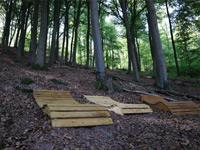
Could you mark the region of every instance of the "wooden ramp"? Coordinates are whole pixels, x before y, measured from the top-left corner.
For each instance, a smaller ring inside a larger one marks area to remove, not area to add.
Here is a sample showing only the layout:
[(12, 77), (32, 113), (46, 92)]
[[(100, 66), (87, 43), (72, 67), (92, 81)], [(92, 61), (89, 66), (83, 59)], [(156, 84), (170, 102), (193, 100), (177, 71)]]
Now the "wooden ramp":
[(51, 119), (52, 125), (54, 127), (78, 127), (91, 126), (104, 125), (108, 125), (113, 124), (113, 122), (110, 115), (105, 107), (100, 107), (99, 105), (91, 104), (80, 104), (75, 101), (72, 97), (70, 93), (71, 92), (65, 91), (45, 90), (33, 90), (34, 92), (33, 94), (36, 101), (38, 105), (42, 108), (43, 112), (47, 114)]
[(108, 108), (108, 110), (113, 111), (118, 114), (122, 115), (126, 114), (130, 114), (147, 113), (152, 113), (152, 110), (148, 105), (144, 104), (126, 104), (115, 101), (109, 97), (105, 96), (92, 96), (84, 95), (85, 98), (89, 101), (99, 105), (104, 106)]
[(160, 110), (169, 111), (174, 115), (178, 115), (193, 114), (200, 114), (200, 106), (191, 101), (185, 101), (173, 102), (169, 102), (163, 99), (163, 97), (159, 96), (142, 95), (141, 94), (140, 99), (141, 101), (151, 106), (152, 107), (156, 108)]

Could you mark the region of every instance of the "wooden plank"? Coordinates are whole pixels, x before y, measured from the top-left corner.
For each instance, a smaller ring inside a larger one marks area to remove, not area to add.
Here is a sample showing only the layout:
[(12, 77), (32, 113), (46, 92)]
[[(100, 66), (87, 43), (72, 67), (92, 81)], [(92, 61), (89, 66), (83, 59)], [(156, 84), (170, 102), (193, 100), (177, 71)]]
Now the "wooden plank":
[(105, 125), (109, 125), (113, 124), (113, 122), (111, 118), (90, 118), (84, 119), (86, 118), (83, 118), (79, 119), (52, 119), (52, 126), (55, 127), (77, 127), (90, 126)]
[(36, 89), (32, 90), (36, 93), (39, 92), (49, 92), (54, 93), (52, 92), (57, 93), (64, 93), (69, 91), (54, 90), (50, 90)]
[(50, 117), (54, 119), (55, 118), (89, 118), (104, 117), (110, 117), (110, 114), (106, 111), (94, 111), (92, 112), (89, 111), (85, 112), (50, 112)]
[(146, 109), (150, 108), (148, 105), (144, 104), (124, 104), (120, 103), (122, 104), (118, 104), (119, 107), (123, 109), (127, 108), (138, 109)]
[(178, 108), (176, 109), (170, 109), (171, 112), (181, 112), (194, 111), (200, 111), (200, 108)]
[(123, 114), (132, 114), (145, 113), (150, 113), (154, 112), (150, 109), (123, 109), (121, 110)]
[(60, 105), (62, 104), (58, 104), (54, 103), (56, 104), (48, 104), (48, 106), (53, 107), (101, 107), (99, 105), (95, 104), (78, 104), (80, 103), (74, 104), (64, 104)]
[(35, 97), (36, 100), (74, 100), (74, 99), (69, 97), (69, 98), (64, 97), (66, 98), (53, 97)]
[(194, 114), (200, 115), (200, 111), (189, 111), (187, 112), (172, 112), (173, 115), (181, 115)]
[(50, 104), (55, 105), (59, 105), (72, 104), (77, 104), (77, 102), (73, 101), (55, 101), (57, 102), (53, 101), (36, 101), (38, 105), (42, 108), (43, 106), (48, 104), (49, 105)]
[(49, 107), (49, 110), (52, 111), (104, 111), (107, 109), (103, 107)]

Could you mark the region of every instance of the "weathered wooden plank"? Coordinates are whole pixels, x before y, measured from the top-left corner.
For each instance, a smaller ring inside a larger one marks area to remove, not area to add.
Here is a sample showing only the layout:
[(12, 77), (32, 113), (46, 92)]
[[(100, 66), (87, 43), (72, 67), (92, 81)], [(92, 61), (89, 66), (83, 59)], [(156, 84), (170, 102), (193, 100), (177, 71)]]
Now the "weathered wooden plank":
[(172, 112), (173, 115), (181, 115), (194, 114), (200, 115), (200, 111), (189, 111), (187, 112)]
[(110, 117), (110, 114), (106, 111), (94, 111), (90, 112), (92, 111), (88, 111), (86, 112), (50, 112), (50, 116), (52, 119), (57, 118), (87, 118), (85, 119), (89, 118), (104, 117)]
[(52, 111), (104, 111), (107, 109), (103, 107), (49, 107), (49, 110)]
[(85, 119), (81, 118), (82, 119), (52, 119), (52, 126), (55, 127), (77, 127), (90, 126), (105, 125), (109, 125), (113, 124), (113, 122), (111, 118), (89, 118)]
[(55, 105), (59, 105), (72, 104), (77, 104), (77, 102), (73, 101), (55, 101), (57, 102), (53, 101), (36, 101), (38, 105), (42, 108), (43, 106), (48, 104), (49, 105), (50, 104)]
[(200, 111), (200, 108), (177, 108), (173, 109), (170, 109), (172, 113), (173, 112), (181, 112), (194, 111)]
[(154, 112), (150, 109), (123, 109), (121, 110), (123, 114), (132, 114), (145, 113), (150, 113)]

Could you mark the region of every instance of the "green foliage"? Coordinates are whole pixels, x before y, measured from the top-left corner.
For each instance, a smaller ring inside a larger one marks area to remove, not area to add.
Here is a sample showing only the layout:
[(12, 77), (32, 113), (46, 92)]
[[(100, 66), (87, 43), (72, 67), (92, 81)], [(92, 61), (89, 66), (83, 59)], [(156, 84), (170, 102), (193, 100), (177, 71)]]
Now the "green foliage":
[(26, 85), (28, 85), (34, 82), (31, 78), (23, 78), (25, 79), (21, 80), (21, 84)]
[(16, 90), (17, 90), (23, 93), (33, 93), (33, 90), (32, 89), (28, 89), (22, 88), (18, 86), (17, 85)]
[(54, 78), (49, 80), (52, 81), (54, 83), (58, 84), (62, 84), (62, 82), (61, 81)]

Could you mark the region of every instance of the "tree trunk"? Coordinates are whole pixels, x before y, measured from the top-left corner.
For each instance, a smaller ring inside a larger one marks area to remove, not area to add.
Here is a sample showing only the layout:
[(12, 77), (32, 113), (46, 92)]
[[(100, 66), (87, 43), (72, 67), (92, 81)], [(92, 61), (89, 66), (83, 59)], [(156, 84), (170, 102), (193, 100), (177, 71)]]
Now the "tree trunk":
[(68, 0), (65, 1), (66, 11), (65, 21), (66, 31), (66, 44), (65, 59), (65, 64), (68, 64), (68, 48), (69, 40), (68, 42), (69, 36), (69, 11), (70, 7), (69, 2)]
[(86, 36), (87, 42), (87, 57), (86, 64), (86, 68), (89, 68), (89, 51), (90, 53), (89, 48), (89, 43), (90, 29), (90, 9), (89, 0), (87, 0), (88, 14), (87, 18), (88, 24), (87, 28), (88, 26), (87, 31), (87, 38)]
[(19, 61), (20, 63), (21, 59), (21, 56), (23, 49), (24, 46), (23, 45), (24, 42), (23, 42), (25, 39), (25, 22), (26, 12), (27, 2), (24, 0), (22, 2), (22, 9), (21, 14), (22, 12), (21, 19), (21, 23), (20, 28), (21, 32), (20, 37), (18, 50), (17, 55), (17, 61)]
[(13, 2), (13, 0), (10, 0), (9, 7), (9, 9), (6, 13), (6, 20), (4, 33), (3, 40), (4, 48), (4, 52), (7, 53), (9, 39), (10, 29), (11, 17)]
[(96, 68), (96, 79), (102, 81), (104, 81), (105, 77), (106, 73), (105, 75), (105, 69), (103, 55), (101, 39), (100, 27), (99, 22), (98, 9), (97, 4), (97, 0), (90, 0), (91, 14), (92, 26), (92, 30), (94, 45), (95, 52)]
[(127, 12), (126, 9), (127, 11), (126, 5), (126, 1), (124, 0), (120, 0), (120, 3), (122, 8), (124, 21), (126, 28), (126, 33), (127, 39), (128, 49), (131, 51), (129, 51), (131, 55), (132, 64), (133, 64), (134, 73), (134, 77), (136, 81), (140, 81), (138, 70), (138, 68), (136, 58), (134, 51), (134, 47), (135, 48), (132, 42), (133, 42), (132, 39), (131, 32), (128, 20)]
[(156, 79), (156, 85), (161, 88), (169, 88), (168, 85), (167, 76), (167, 72), (166, 67), (165, 60), (163, 52), (160, 38), (157, 21), (155, 8), (154, 5), (153, 0), (146, 0), (147, 9), (148, 11), (148, 15), (150, 31), (152, 37), (153, 51), (154, 56), (156, 64), (156, 74), (157, 72)]
[(177, 71), (177, 76), (180, 76), (180, 72), (177, 58), (175, 44), (174, 40), (172, 27), (171, 22), (171, 20), (168, 8), (168, 0), (165, 0), (165, 1), (167, 12), (168, 17), (169, 21), (170, 31), (172, 43), (174, 53), (174, 57)]
[(11, 34), (11, 37), (9, 42), (9, 46), (11, 46), (12, 42), (13, 39), (16, 32), (17, 27), (16, 23), (14, 29), (12, 36)]
[(76, 53), (77, 45), (78, 33), (78, 29), (80, 16), (81, 2), (81, 0), (79, 0), (79, 4), (77, 14), (76, 22), (74, 23), (76, 23), (75, 27), (75, 31), (74, 44), (73, 56), (73, 60), (72, 64), (75, 68), (76, 66)]
[(39, 4), (39, 0), (35, 0), (34, 10), (33, 17), (33, 22), (31, 32), (31, 44), (30, 53), (29, 64), (32, 66), (34, 64), (35, 60), (35, 55), (37, 44), (37, 35), (38, 19)]
[(52, 67), (54, 63), (55, 53), (56, 36), (56, 31), (58, 27), (59, 23), (59, 8), (60, 2), (59, 0), (55, 0), (54, 5), (55, 9), (54, 10), (54, 24), (52, 36), (51, 49), (49, 58), (48, 65), (50, 67)]
[(40, 32), (38, 46), (38, 50), (36, 59), (36, 63), (34, 64), (38, 64), (42, 69), (44, 66), (44, 55), (46, 40), (46, 36), (47, 32), (46, 28), (47, 28), (48, 10), (48, 4), (47, 0), (41, 0), (41, 17)]
[(20, 30), (20, 22), (21, 20), (19, 16), (17, 26), (17, 33), (14, 45), (15, 48), (19, 47), (18, 46), (18, 41)]

